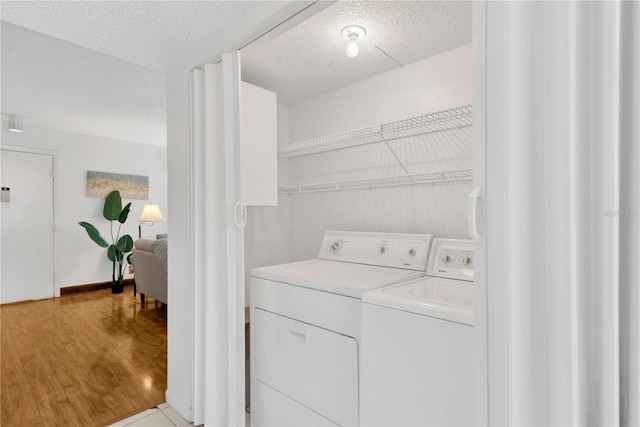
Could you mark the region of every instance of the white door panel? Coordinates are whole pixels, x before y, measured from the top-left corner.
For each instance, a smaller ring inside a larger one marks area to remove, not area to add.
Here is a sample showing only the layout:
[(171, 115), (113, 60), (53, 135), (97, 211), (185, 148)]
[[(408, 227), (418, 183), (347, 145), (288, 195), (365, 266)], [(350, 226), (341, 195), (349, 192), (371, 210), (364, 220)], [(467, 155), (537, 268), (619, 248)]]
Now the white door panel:
[(195, 324), (194, 345), (198, 352), (195, 356), (193, 413), (196, 424), (215, 425), (245, 425), (244, 285), (244, 265), (243, 228), (245, 220), (237, 214), (243, 209), (240, 173), (239, 119), (240, 115), (240, 71), (239, 52), (223, 54), (221, 63), (205, 64), (204, 70), (192, 70), (193, 177), (194, 201), (194, 229), (199, 231), (194, 236), (194, 268), (195, 318), (202, 322)]
[(1, 203), (2, 214), (1, 225), (2, 252), (1, 257), (1, 277), (0, 302), (6, 303), (34, 299), (52, 298), (54, 294), (53, 272), (54, 268), (53, 237), (53, 156), (48, 154), (39, 154), (5, 150), (1, 152), (1, 186), (10, 188), (10, 201)]

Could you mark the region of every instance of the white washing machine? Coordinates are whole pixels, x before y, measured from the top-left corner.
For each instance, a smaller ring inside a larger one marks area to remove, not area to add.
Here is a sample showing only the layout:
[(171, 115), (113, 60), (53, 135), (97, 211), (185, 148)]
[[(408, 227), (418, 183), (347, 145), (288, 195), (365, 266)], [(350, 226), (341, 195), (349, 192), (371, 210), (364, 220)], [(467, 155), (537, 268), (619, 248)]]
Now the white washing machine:
[(473, 389), (474, 385), (474, 362), (473, 327), (474, 323), (473, 246), (471, 240), (434, 239), (431, 247), (426, 277), (363, 294), (362, 301), (361, 404), (361, 425), (380, 426), (474, 425)]
[(251, 273), (251, 418), (253, 426), (310, 426), (359, 425), (359, 364), (361, 325), (361, 296), (364, 292), (424, 276), (432, 236), (424, 234), (400, 234), (340, 232), (330, 231), (325, 234), (318, 259), (255, 269)]

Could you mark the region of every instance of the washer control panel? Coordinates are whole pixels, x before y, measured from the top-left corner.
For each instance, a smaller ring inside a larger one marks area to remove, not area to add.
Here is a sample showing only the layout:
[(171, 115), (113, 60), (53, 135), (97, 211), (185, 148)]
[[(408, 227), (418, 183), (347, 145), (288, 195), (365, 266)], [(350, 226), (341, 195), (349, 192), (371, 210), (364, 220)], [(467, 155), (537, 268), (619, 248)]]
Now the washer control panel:
[(474, 277), (473, 241), (464, 239), (439, 239), (434, 239), (428, 265), (427, 275), (445, 278), (473, 281)]
[(406, 269), (421, 271), (425, 271), (430, 247), (433, 236), (428, 234), (383, 233), (327, 231), (320, 250), (319, 258), (324, 259)]

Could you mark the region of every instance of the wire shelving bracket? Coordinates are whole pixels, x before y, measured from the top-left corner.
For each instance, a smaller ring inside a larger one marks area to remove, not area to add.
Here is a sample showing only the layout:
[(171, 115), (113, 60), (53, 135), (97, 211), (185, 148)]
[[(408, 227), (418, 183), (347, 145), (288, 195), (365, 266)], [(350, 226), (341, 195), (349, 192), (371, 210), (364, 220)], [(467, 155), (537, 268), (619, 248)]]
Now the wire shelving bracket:
[(304, 185), (279, 187), (279, 192), (283, 194), (294, 194), (315, 192), (338, 191), (362, 189), (370, 189), (396, 186), (450, 183), (468, 181), (473, 179), (473, 171), (470, 169), (462, 170), (439, 172), (414, 175), (408, 175), (360, 180), (356, 180), (308, 184)]
[(447, 183), (468, 181), (473, 179), (473, 171), (469, 169), (411, 175), (388, 143), (389, 141), (464, 128), (472, 126), (473, 109), (471, 105), (467, 105), (385, 124), (331, 135), (307, 140), (279, 147), (278, 156), (285, 158), (292, 158), (332, 151), (342, 150), (377, 143), (384, 143), (390, 151), (404, 171), (406, 175), (380, 178), (330, 182), (284, 186), (279, 187), (279, 192), (283, 194), (294, 194), (343, 190), (367, 189), (396, 186)]
[(298, 142), (279, 147), (278, 155), (285, 158), (296, 157), (349, 148), (403, 138), (418, 136), (433, 133), (447, 131), (472, 126), (472, 116), (473, 110), (471, 105), (467, 105), (385, 124), (321, 137)]

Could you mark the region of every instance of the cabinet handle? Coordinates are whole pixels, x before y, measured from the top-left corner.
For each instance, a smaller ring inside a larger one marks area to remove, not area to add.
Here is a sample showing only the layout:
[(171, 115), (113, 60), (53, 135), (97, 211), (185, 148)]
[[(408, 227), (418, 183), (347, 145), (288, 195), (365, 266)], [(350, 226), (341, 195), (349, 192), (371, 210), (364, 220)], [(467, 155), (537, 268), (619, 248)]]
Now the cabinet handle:
[(234, 208), (234, 220), (235, 224), (238, 228), (242, 228), (246, 226), (247, 222), (247, 210), (245, 205), (239, 200), (235, 203)]
[(302, 332), (295, 331), (291, 329), (287, 329), (287, 337), (292, 340), (298, 342), (302, 343), (306, 345), (309, 343), (309, 338), (307, 334)]
[(241, 205), (241, 211), (242, 225), (243, 227), (246, 226), (247, 222), (247, 209), (246, 205), (242, 204)]
[(475, 187), (469, 196), (468, 223), (468, 229), (470, 237), (476, 242), (479, 243), (481, 240), (481, 236), (478, 231), (477, 216), (477, 209), (479, 200), (482, 195), (482, 191), (480, 187)]

